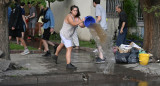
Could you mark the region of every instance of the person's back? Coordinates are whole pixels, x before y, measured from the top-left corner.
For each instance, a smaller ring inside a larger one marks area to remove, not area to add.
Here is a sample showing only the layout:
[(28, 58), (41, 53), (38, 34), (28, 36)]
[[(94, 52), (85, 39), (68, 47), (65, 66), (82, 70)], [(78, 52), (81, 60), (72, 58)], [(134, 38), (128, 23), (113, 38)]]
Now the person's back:
[(12, 10), (10, 17), (9, 26), (10, 30), (12, 27), (15, 27), (15, 29), (20, 29), (21, 28), (23, 23), (22, 24), (23, 20), (22, 22), (21, 11), (21, 9), (19, 5), (15, 5), (17, 6)]
[(54, 17), (52, 12), (50, 8), (46, 8), (46, 10), (44, 12), (44, 17), (42, 21), (44, 22), (43, 27), (45, 29), (49, 28), (53, 28), (55, 26), (54, 21)]
[[(96, 23), (99, 23), (101, 27), (105, 30), (107, 30), (107, 26), (106, 17), (106, 13), (104, 9), (100, 4), (100, 0), (93, 0), (93, 5), (96, 9), (95, 15), (96, 17)], [(97, 59), (96, 58), (96, 63), (104, 63), (105, 61), (105, 57), (104, 59), (102, 47), (101, 45), (97, 45), (99, 55)]]
[[(21, 16), (23, 16), (24, 15), (25, 17), (25, 9), (23, 8), (21, 8)], [(25, 24), (24, 20), (23, 22), (23, 17), (22, 18), (23, 24)]]
[(103, 7), (99, 4), (97, 4), (96, 7), (96, 16), (101, 16), (101, 19), (99, 23), (104, 30), (108, 29), (107, 28), (106, 16), (106, 12)]

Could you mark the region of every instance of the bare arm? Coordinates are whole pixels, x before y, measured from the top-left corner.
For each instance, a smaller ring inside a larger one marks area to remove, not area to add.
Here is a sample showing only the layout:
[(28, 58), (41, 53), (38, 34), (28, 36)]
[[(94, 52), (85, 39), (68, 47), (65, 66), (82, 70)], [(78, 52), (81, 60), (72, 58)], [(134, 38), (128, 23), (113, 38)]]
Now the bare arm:
[(79, 18), (80, 21), (83, 21), (83, 22), (79, 24), (80, 27), (83, 28), (85, 27), (84, 22), (83, 24), (84, 20), (86, 19), (83, 18), (82, 20)]
[(42, 34), (41, 29), (42, 23), (38, 22), (39, 33)]
[(23, 20), (26, 26), (26, 29), (28, 27), (26, 21), (25, 22), (25, 17), (26, 16), (22, 15)]
[(122, 25), (120, 32), (122, 35), (124, 27), (126, 23), (127, 22), (123, 22)]
[(101, 16), (97, 16), (96, 23), (99, 23), (101, 20)]
[(33, 13), (33, 15), (28, 18), (34, 18), (35, 17), (35, 13)]
[(82, 23), (84, 21), (80, 20), (78, 22), (74, 22), (72, 17), (69, 15), (68, 16), (67, 21), (69, 21), (67, 22), (73, 26), (76, 26)]

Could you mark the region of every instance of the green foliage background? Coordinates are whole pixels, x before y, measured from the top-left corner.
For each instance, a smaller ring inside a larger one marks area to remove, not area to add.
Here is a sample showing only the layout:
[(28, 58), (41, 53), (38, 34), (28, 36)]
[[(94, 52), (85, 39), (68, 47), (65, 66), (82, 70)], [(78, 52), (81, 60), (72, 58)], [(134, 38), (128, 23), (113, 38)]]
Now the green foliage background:
[(34, 2), (34, 4), (42, 3), (46, 3), (46, 1), (53, 3), (53, 2), (58, 1), (65, 1), (63, 0), (21, 0), (21, 2), (25, 2), (27, 4), (29, 2), (35, 1)]
[(144, 11), (148, 13), (150, 13), (154, 12), (154, 13), (156, 17), (160, 17), (160, 4), (155, 6), (150, 7), (144, 6)]
[(137, 18), (136, 13), (137, 15), (137, 11), (136, 8), (137, 10), (137, 6), (136, 3), (137, 5), (137, 0), (132, 1), (134, 0), (124, 0), (124, 3), (123, 8), (127, 15), (128, 19), (128, 26), (131, 27), (136, 27), (137, 25), (137, 20), (136, 20)]

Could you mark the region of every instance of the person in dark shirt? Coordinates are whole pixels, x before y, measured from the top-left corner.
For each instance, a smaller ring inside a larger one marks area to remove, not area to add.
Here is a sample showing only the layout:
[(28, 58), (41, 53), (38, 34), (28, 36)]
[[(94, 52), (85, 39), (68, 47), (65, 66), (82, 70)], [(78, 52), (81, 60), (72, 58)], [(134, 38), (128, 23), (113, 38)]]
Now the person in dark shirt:
[(116, 8), (116, 12), (118, 12), (119, 16), (119, 26), (118, 27), (119, 31), (118, 36), (116, 41), (116, 45), (118, 48), (121, 44), (125, 44), (125, 43), (127, 32), (127, 24), (128, 24), (127, 20), (127, 16), (125, 12), (123, 11), (121, 6), (119, 5), (117, 5)]
[(26, 22), (25, 13), (25, 9), (24, 8), (25, 4), (26, 3), (22, 2), (20, 8), (21, 6), (21, 10), (22, 20), (20, 21), (23, 21), (23, 29), (21, 29), (22, 31), (22, 37), (24, 40), (24, 33), (26, 30), (26, 29), (28, 26)]
[(24, 47), (24, 52), (21, 53), (21, 55), (25, 55), (30, 53), (23, 38), (22, 37), (21, 30), (22, 32), (23, 26), (23, 21), (22, 16), (21, 12), (22, 14), (21, 8), (18, 4), (18, 1), (17, 0), (13, 0), (15, 1), (15, 5), (12, 11), (11, 12), (10, 18), (9, 21), (10, 19), (9, 24), (9, 30), (10, 28), (9, 33), (9, 39), (10, 41), (12, 37), (18, 37), (18, 41), (19, 39)]

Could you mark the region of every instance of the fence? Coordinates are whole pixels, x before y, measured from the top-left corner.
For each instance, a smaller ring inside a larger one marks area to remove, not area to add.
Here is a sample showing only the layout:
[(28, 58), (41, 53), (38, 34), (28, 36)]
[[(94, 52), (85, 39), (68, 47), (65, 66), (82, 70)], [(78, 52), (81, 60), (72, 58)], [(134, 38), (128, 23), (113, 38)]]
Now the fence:
[[(109, 18), (113, 18), (118, 17), (118, 15), (116, 11), (115, 12), (116, 5), (121, 5), (123, 8), (123, 2), (125, 1), (121, 0), (106, 0), (106, 9), (107, 17)], [(140, 8), (140, 3), (138, 3), (138, 10), (137, 15), (138, 13), (137, 18), (138, 16), (138, 22), (143, 22), (143, 17), (142, 12)]]
[(142, 11), (140, 7), (140, 2), (138, 5), (138, 22), (143, 22), (143, 16)]
[(123, 0), (106, 0), (106, 10), (107, 16), (108, 18), (112, 18), (115, 17), (113, 18), (118, 17), (118, 15), (115, 10), (116, 6), (117, 5), (121, 5), (123, 8)]

